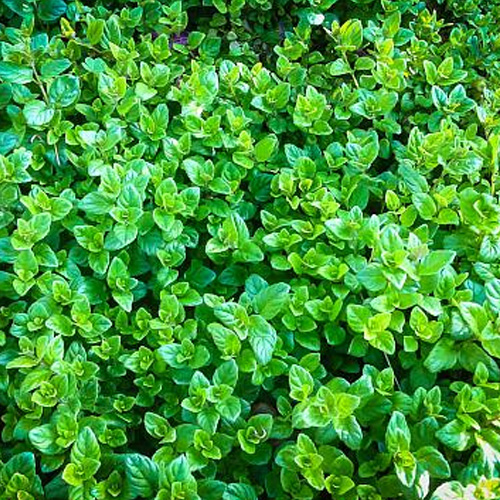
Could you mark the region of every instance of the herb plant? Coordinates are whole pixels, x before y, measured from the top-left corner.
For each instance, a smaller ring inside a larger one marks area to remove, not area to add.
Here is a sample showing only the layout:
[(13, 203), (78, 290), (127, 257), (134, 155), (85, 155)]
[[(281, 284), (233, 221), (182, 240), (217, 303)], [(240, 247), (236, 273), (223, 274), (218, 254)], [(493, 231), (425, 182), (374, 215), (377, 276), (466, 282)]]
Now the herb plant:
[(0, 9), (0, 500), (255, 500), (259, 499), (412, 500), (487, 500), (500, 498), (500, 215), (499, 192), (500, 108), (500, 0), (241, 0), (129, 1), (1, 0)]

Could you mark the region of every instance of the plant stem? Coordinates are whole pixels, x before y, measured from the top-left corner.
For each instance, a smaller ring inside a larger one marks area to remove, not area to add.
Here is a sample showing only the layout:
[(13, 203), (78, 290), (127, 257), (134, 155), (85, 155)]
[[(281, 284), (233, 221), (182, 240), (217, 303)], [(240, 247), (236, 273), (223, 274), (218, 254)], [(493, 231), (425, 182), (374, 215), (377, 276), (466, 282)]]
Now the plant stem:
[(42, 95), (46, 103), (48, 104), (49, 100), (48, 96), (43, 83), (41, 80), (35, 65), (34, 60), (31, 65), (33, 72), (35, 80), (40, 89), (42, 93)]
[(398, 379), (394, 371), (392, 364), (388, 355), (385, 352), (383, 353), (387, 363), (393, 372), (396, 385), (400, 392), (402, 390)]

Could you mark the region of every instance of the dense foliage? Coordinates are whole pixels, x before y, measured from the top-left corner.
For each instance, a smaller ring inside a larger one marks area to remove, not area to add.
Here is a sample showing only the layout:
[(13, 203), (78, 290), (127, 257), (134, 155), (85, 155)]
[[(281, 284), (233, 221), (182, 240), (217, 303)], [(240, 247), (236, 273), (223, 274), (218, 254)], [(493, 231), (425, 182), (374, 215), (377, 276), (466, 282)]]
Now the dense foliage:
[(195, 500), (317, 499), (358, 500), (396, 499), (475, 500), (500, 498), (500, 206), (499, 202), (500, 94), (500, 2), (496, 0), (248, 0), (126, 1), (2, 0), (0, 6), (0, 499)]

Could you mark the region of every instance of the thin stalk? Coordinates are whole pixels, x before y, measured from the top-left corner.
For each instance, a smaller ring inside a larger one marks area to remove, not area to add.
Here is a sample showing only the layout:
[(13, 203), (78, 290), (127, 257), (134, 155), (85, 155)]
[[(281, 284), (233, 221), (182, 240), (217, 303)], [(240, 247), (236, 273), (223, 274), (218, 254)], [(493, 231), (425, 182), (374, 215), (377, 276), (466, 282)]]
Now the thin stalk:
[(31, 64), (31, 66), (35, 80), (42, 93), (42, 95), (46, 103), (48, 104), (49, 100), (48, 95), (46, 91), (43, 83), (41, 80), (35, 65), (34, 60)]
[(394, 377), (396, 385), (399, 391), (402, 391), (402, 389), (398, 379), (393, 368), (392, 364), (388, 355), (385, 352), (383, 353), (387, 363), (392, 370), (394, 374)]

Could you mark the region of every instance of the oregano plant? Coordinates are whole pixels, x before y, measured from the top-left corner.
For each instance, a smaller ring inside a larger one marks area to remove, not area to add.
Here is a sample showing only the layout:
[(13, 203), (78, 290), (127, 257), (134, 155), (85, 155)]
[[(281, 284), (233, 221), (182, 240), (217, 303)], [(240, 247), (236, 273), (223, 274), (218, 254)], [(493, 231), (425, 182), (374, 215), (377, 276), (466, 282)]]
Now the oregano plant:
[(500, 179), (500, 0), (1, 0), (0, 17), (0, 500), (489, 500), (500, 498)]

